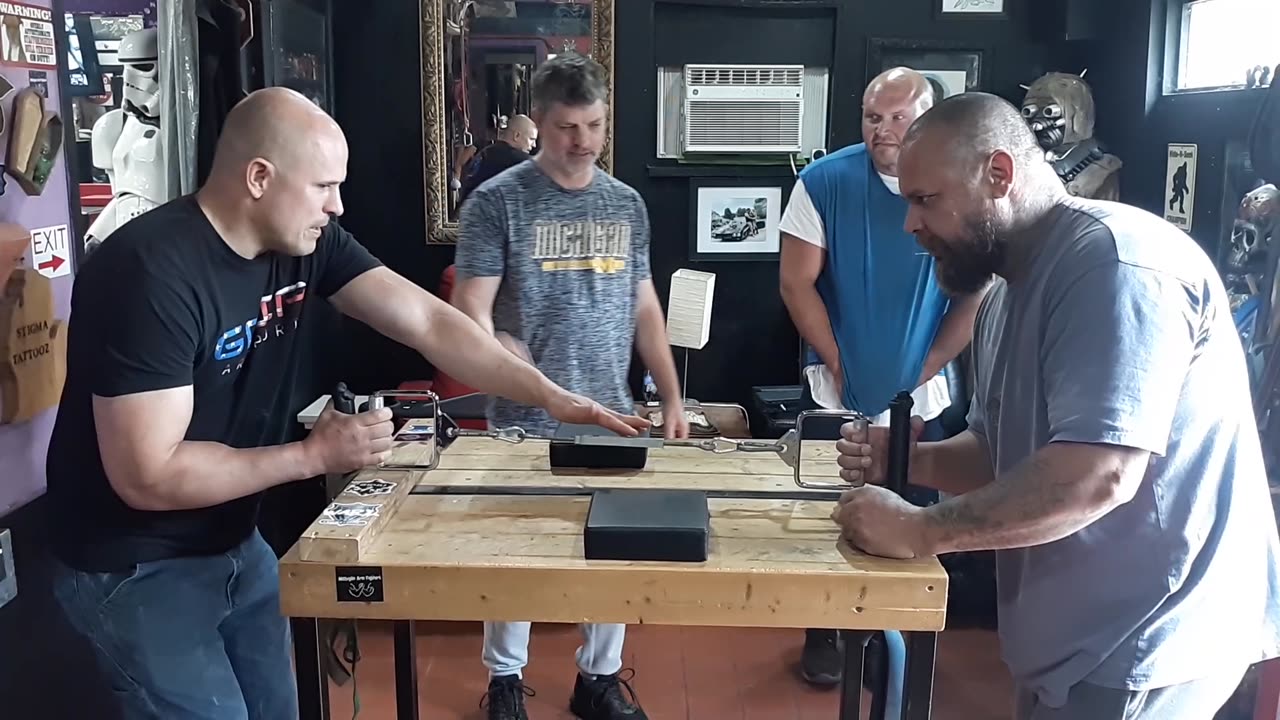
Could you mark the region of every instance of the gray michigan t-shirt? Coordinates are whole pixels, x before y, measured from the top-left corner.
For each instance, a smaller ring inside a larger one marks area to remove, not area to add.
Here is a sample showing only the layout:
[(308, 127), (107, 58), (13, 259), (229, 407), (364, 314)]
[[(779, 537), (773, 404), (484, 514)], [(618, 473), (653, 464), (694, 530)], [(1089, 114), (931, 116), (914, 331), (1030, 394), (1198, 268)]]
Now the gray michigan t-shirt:
[[(564, 189), (549, 178), (535, 161), (526, 161), (504, 171), (476, 189), (463, 207), (455, 263), (458, 272), (471, 277), (502, 277), (493, 312), (494, 327), (526, 343), (535, 365), (552, 381), (570, 391), (588, 397), (617, 412), (635, 413), (628, 378), (635, 332), (637, 284), (650, 277), (648, 215), (639, 193), (597, 168), (591, 185), (579, 190)], [(544, 411), (500, 398), (491, 401), (488, 420), (495, 427), (518, 426), (531, 433), (552, 433), (559, 424)]]
[(1004, 657), (1015, 678), (1050, 706), (1062, 706), (1069, 687), (1082, 680), (1107, 687), (1142, 690), (1198, 679), (1280, 654), (1280, 553), (1242, 349), (1220, 278), (1208, 257), (1187, 235), (1152, 214), (1124, 205), (1070, 198), (1052, 212), (1039, 230), (1040, 243), (1025, 277), (997, 281), (978, 314), (974, 340), (976, 386), (969, 421), (973, 430), (986, 438), (996, 472), (1007, 473), (1052, 441), (1129, 445), (1154, 453), (1135, 498), (1071, 536), (1041, 546), (997, 552), (999, 628)]

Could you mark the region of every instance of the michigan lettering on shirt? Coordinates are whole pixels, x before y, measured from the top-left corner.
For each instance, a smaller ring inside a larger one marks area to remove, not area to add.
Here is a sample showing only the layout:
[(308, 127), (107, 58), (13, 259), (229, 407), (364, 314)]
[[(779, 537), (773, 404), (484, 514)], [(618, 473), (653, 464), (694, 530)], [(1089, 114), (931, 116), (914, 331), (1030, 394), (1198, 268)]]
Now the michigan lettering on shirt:
[(535, 221), (534, 226), (535, 239), (532, 259), (539, 262), (542, 272), (589, 270), (597, 273), (612, 274), (625, 270), (631, 253), (631, 223), (624, 221)]

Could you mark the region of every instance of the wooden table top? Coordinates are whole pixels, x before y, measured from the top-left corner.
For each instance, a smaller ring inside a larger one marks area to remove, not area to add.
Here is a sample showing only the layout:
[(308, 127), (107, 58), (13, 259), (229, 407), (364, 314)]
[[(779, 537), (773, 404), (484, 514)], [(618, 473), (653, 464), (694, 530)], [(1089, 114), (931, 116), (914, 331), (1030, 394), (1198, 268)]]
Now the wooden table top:
[[(673, 488), (805, 492), (795, 485), (791, 468), (773, 453), (714, 454), (695, 448), (651, 448), (645, 470), (609, 473), (550, 470), (545, 442), (506, 443), (482, 438), (460, 438), (444, 452), (436, 470), (363, 470), (281, 561), (282, 606), (289, 616), (464, 620), (512, 620), (752, 626), (942, 630), (948, 578), (936, 558), (902, 561), (866, 556), (839, 540), (830, 500), (712, 498), (709, 556), (705, 563), (598, 561), (584, 559), (582, 534), (590, 499), (586, 496), (464, 494), (467, 486), (582, 488)], [(362, 573), (381, 580), (381, 602), (338, 602), (336, 579)], [(831, 442), (804, 444), (804, 476), (834, 482), (835, 454)], [(404, 463), (424, 451), (421, 444), (397, 447), (395, 461)], [(419, 485), (450, 487), (453, 494), (410, 494)]]

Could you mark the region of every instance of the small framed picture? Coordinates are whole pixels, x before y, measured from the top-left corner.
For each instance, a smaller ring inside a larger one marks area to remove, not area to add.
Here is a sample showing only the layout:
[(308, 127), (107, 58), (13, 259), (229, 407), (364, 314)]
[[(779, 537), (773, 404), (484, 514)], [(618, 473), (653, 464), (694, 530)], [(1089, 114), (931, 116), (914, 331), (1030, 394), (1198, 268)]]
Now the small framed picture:
[(938, 15), (949, 18), (966, 17), (976, 18), (981, 17), (1003, 17), (1005, 13), (1005, 0), (934, 0)]
[(780, 252), (780, 236), (779, 223), (784, 201), (784, 185), (774, 178), (690, 178), (690, 260), (776, 260)]
[(882, 38), (873, 38), (869, 41), (867, 64), (868, 82), (877, 75), (893, 67), (908, 67), (924, 75), (933, 86), (937, 101), (953, 95), (983, 89), (983, 62), (985, 51), (979, 48), (966, 47), (935, 41)]

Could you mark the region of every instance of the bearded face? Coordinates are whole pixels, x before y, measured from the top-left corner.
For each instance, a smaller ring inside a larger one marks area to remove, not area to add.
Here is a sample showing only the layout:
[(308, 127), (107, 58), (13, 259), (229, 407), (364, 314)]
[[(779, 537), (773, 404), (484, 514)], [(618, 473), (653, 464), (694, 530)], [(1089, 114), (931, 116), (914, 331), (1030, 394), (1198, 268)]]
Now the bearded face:
[(918, 241), (935, 259), (935, 273), (942, 288), (948, 293), (954, 296), (968, 295), (981, 290), (1004, 265), (1007, 244), (998, 231), (998, 222), (994, 212), (989, 209), (979, 209), (963, 219), (954, 237), (944, 237), (925, 230), (916, 234)]

